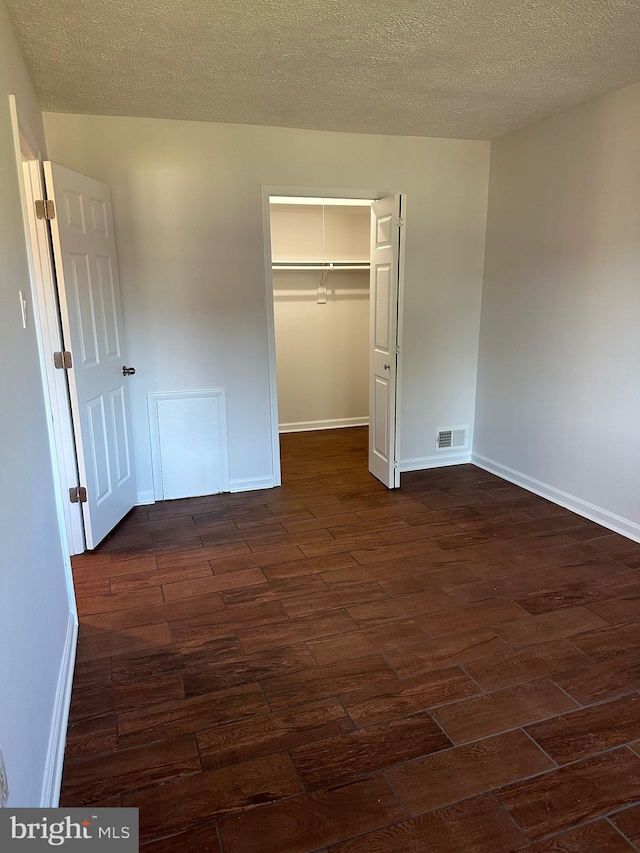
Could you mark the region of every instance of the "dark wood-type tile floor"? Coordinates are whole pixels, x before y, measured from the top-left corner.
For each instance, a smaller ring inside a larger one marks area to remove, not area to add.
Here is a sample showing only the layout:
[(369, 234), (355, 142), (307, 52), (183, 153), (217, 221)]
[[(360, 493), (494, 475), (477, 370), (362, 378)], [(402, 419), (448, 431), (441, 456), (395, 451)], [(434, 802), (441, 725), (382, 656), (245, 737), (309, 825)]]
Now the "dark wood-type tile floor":
[(401, 490), (388, 491), (367, 473), (364, 428), (283, 436), (283, 487), (271, 490), (169, 502), (135, 509), (101, 548), (73, 560), (80, 619), (80, 633), (61, 804), (139, 806), (144, 853), (355, 853), (557, 851), (632, 851), (640, 845), (640, 546), (469, 464), (403, 475)]

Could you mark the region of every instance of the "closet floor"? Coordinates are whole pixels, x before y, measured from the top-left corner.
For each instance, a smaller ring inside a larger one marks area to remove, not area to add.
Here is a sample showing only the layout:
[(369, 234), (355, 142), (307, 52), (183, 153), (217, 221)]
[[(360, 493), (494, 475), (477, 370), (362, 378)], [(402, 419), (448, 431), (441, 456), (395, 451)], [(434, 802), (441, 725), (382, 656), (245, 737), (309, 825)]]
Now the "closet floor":
[(63, 806), (133, 806), (139, 808), (144, 853), (356, 853), (558, 851), (632, 851), (640, 846), (640, 546), (469, 464), (402, 475), (402, 489), (390, 492), (367, 473), (366, 428), (282, 436), (283, 486), (277, 489), (168, 502), (136, 508), (100, 548), (72, 560), (81, 624), (61, 801)]

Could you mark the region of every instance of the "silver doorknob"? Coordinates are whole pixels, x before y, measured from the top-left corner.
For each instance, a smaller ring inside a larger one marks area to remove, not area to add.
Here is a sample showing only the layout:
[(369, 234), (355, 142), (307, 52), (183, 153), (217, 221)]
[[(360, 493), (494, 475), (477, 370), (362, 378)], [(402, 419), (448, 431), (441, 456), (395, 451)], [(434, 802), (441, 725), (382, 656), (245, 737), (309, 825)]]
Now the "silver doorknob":
[(384, 364), (384, 369), (386, 370), (390, 370), (390, 364), (386, 363), (388, 364)]
[(122, 370), (122, 374), (123, 376), (127, 376), (134, 375), (136, 371), (135, 372), (135, 368), (123, 366)]

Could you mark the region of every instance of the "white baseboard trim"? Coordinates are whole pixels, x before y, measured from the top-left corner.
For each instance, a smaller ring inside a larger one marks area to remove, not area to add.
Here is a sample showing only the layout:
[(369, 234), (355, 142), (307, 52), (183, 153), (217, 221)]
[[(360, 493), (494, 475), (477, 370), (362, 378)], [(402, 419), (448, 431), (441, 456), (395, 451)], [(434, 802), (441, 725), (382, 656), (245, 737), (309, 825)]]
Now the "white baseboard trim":
[(239, 479), (230, 479), (230, 492), (233, 493), (265, 489), (274, 487), (275, 483), (272, 476), (266, 477)]
[(470, 451), (462, 451), (464, 452), (440, 453), (431, 456), (406, 459), (399, 462), (400, 473), (406, 472), (431, 469), (461, 464), (469, 464), (471, 461), (471, 455)]
[(357, 417), (338, 419), (322, 420), (292, 423), (284, 423), (279, 425), (279, 433), (299, 432), (332, 429), (362, 426), (367, 426), (369, 422), (368, 417)]
[(58, 806), (62, 776), (70, 704), (78, 633), (78, 623), (75, 611), (69, 611), (67, 631), (54, 703), (53, 715), (43, 781), (40, 808), (53, 808)]
[(473, 453), (471, 460), (473, 464), (523, 488), (555, 503), (630, 539), (640, 542), (640, 524), (620, 516), (605, 509), (554, 487), (479, 454)]
[(153, 504), (155, 501), (154, 489), (149, 490), (141, 491), (137, 492), (137, 501), (136, 506)]

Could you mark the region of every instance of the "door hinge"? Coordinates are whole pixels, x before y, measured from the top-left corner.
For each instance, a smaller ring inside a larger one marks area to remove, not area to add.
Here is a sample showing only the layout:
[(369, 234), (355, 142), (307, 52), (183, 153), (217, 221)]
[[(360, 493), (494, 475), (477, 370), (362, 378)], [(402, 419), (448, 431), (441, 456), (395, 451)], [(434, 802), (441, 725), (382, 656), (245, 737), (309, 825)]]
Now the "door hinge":
[(401, 227), (405, 225), (405, 221), (403, 217), (400, 217), (398, 220), (398, 226), (400, 226)]
[(71, 351), (63, 351), (53, 352), (54, 366), (57, 369), (70, 369), (73, 365), (72, 360), (72, 356)]
[(86, 488), (81, 486), (69, 488), (69, 498), (71, 503), (83, 503), (87, 502), (87, 493)]
[(36, 200), (35, 205), (37, 218), (41, 220), (54, 220), (56, 215), (54, 201), (50, 199), (43, 199), (41, 200)]

